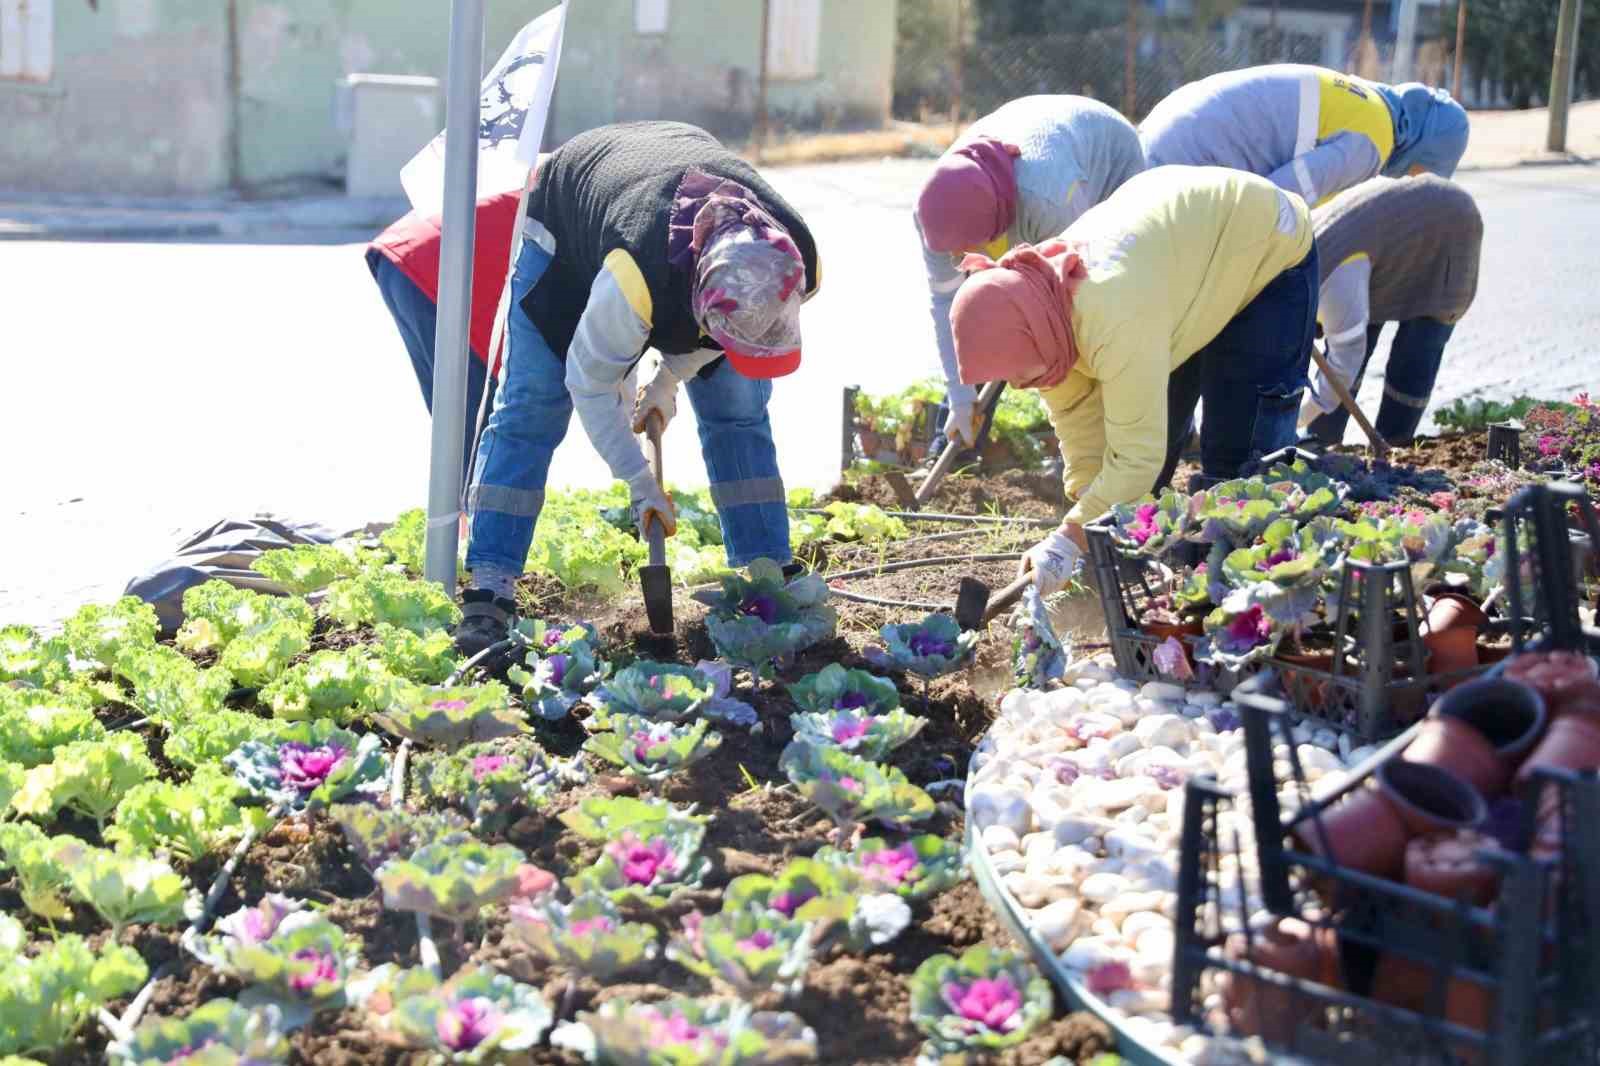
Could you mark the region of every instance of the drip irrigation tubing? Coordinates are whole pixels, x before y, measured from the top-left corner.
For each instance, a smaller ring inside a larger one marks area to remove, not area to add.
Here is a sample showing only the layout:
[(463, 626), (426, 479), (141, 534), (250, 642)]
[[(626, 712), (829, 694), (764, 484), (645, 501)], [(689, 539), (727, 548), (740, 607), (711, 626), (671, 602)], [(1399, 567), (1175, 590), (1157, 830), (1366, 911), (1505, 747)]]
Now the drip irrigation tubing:
[(841, 589), (830, 589), (830, 596), (849, 601), (874, 606), (929, 611), (954, 611), (954, 603), (939, 603), (899, 600), (856, 593)]
[[(939, 522), (948, 523), (1016, 525), (1037, 528), (1053, 527), (1060, 525), (1058, 521), (1049, 519), (1005, 516), (967, 515), (933, 512), (883, 511), (885, 515), (907, 521)], [(825, 509), (815, 508), (792, 509), (798, 514), (829, 515)]]
[[(435, 979), (442, 978), (442, 962), (433, 936), (430, 916), (419, 911), (414, 914), (418, 936), (418, 947), (419, 961)], [(392, 809), (399, 809), (404, 795), (408, 760), (412, 745), (411, 738), (404, 738), (397, 752), (392, 767), (389, 791), (389, 798)], [(487, 656), (500, 645), (494, 645), (477, 654), (474, 659)], [(470, 659), (457, 673), (463, 673), (473, 664)], [(509, 639), (500, 643), (507, 645), (515, 642)]]
[(912, 560), (901, 560), (863, 568), (821, 575), (830, 586), (836, 581), (860, 577), (872, 576), (924, 567), (989, 562), (1019, 561), (1025, 553), (1019, 552), (1003, 552), (931, 557)]

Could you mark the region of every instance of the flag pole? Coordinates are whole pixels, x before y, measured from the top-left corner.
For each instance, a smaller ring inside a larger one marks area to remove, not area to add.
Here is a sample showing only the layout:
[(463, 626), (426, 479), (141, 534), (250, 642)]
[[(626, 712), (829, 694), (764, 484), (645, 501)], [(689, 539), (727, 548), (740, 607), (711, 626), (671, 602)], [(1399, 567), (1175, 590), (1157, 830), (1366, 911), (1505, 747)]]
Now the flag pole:
[(446, 94), (445, 177), (433, 391), (433, 408), (424, 575), (454, 593), (458, 550), (470, 311), (475, 220), (485, 0), (452, 0)]

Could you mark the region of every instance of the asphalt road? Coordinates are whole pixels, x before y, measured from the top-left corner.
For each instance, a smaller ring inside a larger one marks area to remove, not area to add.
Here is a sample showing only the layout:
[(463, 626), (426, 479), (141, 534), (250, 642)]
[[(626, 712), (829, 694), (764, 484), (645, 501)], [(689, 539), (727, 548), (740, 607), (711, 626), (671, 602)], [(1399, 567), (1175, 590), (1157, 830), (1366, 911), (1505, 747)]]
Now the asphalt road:
[[(404, 350), (365, 267), (358, 233), (346, 244), (303, 245), (289, 233), (274, 243), (0, 243), (7, 359), (0, 411), (5, 496), (0, 515), (0, 622), (52, 623), (86, 600), (115, 596), (129, 578), (168, 555), (186, 533), (224, 516), (247, 516), (261, 510), (348, 528), (425, 501), (428, 425)], [(927, 162), (889, 161), (781, 170), (772, 178), (811, 222), (823, 252), (823, 290), (805, 312), (806, 362), (774, 392), (773, 415), (788, 484), (826, 487), (837, 474), (841, 386), (891, 389), (936, 369), (920, 263), (908, 214)], [(1526, 393), (1557, 398), (1600, 383), (1600, 300), (1594, 295), (1600, 237), (1600, 171), (1584, 167), (1529, 167), (1463, 176), (1484, 211), (1486, 235), (1478, 301), (1456, 332), (1434, 399)], [(555, 485), (594, 484), (608, 476), (575, 424), (552, 469)], [(694, 433), (681, 421), (668, 430), (668, 477), (685, 485), (705, 482)], [(1383, 381), (1370, 374), (1362, 396), (1374, 408)]]

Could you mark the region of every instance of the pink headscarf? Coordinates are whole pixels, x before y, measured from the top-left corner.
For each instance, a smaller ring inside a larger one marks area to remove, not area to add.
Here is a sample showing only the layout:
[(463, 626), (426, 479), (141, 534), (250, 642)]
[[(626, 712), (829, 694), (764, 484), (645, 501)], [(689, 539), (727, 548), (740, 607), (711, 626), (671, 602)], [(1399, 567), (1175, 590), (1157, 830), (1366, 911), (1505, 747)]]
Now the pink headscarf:
[(1061, 383), (1075, 364), (1079, 355), (1070, 322), (1074, 294), (1088, 275), (1081, 258), (1059, 239), (1039, 246), (1019, 245), (996, 262), (978, 254), (967, 255), (960, 268), (971, 275), (956, 294), (950, 315), (961, 382), (972, 384), (1004, 379), (1019, 387), (1042, 389)]
[(978, 136), (954, 146), (944, 154), (919, 196), (916, 212), (928, 250), (936, 252), (952, 252), (980, 247), (1009, 230), (1015, 220), (1017, 195), (1015, 163), (1021, 149), (987, 136)]

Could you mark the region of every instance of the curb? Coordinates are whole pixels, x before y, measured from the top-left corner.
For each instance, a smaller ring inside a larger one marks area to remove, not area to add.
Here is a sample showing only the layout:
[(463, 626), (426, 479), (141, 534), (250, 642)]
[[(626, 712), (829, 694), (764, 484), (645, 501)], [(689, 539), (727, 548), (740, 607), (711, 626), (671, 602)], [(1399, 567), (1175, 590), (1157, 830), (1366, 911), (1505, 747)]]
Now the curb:
[(32, 204), (22, 203), (0, 204), (0, 242), (41, 241), (150, 241), (219, 238), (248, 241), (254, 238), (304, 239), (363, 231), (369, 239), (410, 209), (405, 200), (368, 200), (353, 202), (315, 199), (244, 206), (166, 209), (116, 205)]

